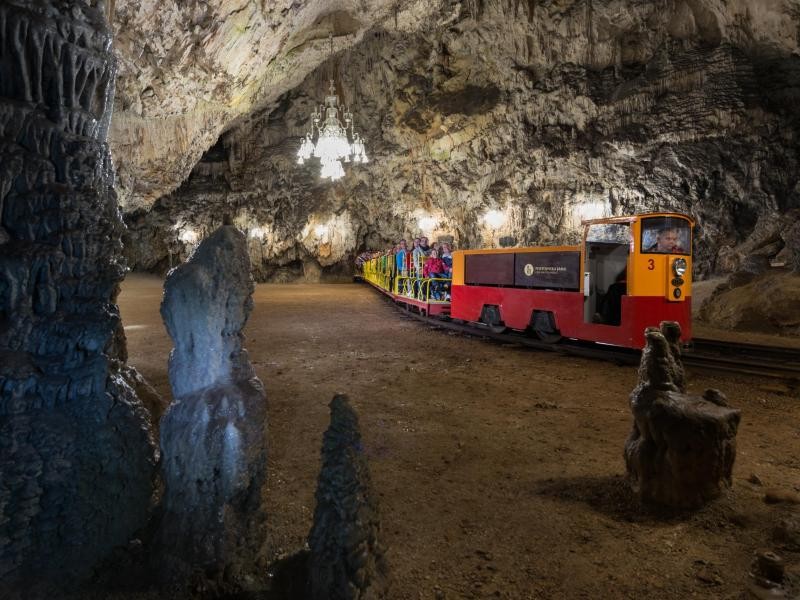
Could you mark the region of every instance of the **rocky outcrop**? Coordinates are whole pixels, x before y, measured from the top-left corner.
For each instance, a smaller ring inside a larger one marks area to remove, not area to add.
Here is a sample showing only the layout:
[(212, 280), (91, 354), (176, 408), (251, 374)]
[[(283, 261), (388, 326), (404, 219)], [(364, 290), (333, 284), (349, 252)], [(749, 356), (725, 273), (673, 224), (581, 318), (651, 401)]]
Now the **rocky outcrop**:
[(264, 534), (264, 516), (261, 510), (261, 488), (266, 476), (266, 395), (242, 346), (242, 332), (252, 307), (253, 287), (243, 234), (233, 227), (225, 225), (203, 241), (188, 261), (171, 272), (166, 282), (161, 312), (168, 332), (175, 345), (169, 359), (169, 377), (174, 399), (162, 420), (160, 432), (165, 486), (160, 536), (163, 555), (159, 565), (166, 578), (183, 579), (199, 568), (211, 575), (233, 576), (252, 565)]
[(309, 536), (310, 555), (308, 561), (308, 597), (317, 600), (338, 600), (375, 599), (388, 597), (387, 565), (380, 539), (380, 522), (376, 497), (373, 491), (367, 463), (361, 440), (357, 416), (345, 395), (337, 394), (330, 403), (331, 423), (323, 438), (321, 469), (318, 482), (313, 526)]
[(694, 509), (720, 495), (723, 489), (730, 487), (740, 412), (728, 407), (725, 397), (717, 390), (707, 390), (702, 397), (687, 394), (679, 349), (680, 329), (677, 323), (661, 323), (661, 329), (650, 328), (645, 332), (646, 342), (639, 370), (639, 382), (629, 398), (634, 420), (633, 429), (625, 444), (624, 455), (632, 487), (642, 502), (672, 509)]
[(800, 335), (800, 277), (785, 269), (772, 269), (758, 274), (748, 271), (737, 271), (731, 275), (712, 292), (699, 309), (698, 316), (705, 322), (720, 328), (795, 335)]
[[(168, 264), (164, 239), (181, 246), (179, 235), (187, 227), (208, 232), (219, 224), (220, 205), (261, 244), (252, 243), (250, 253), (258, 279), (335, 275), (362, 248), (379, 248), (399, 238), (425, 233), (432, 238), (452, 236), (460, 248), (485, 245), (502, 238), (521, 245), (575, 242), (581, 218), (654, 210), (678, 210), (692, 215), (697, 222), (696, 275), (737, 270), (741, 254), (756, 251), (774, 258), (786, 242), (762, 235), (798, 203), (798, 118), (795, 110), (800, 80), (797, 29), (800, 13), (790, 2), (601, 1), (431, 3), (437, 16), (412, 33), (385, 24), (327, 61), (276, 101), (230, 124), (180, 188), (158, 200), (150, 212), (130, 213), (130, 260), (142, 270)], [(366, 140), (371, 164), (347, 166), (348, 176), (334, 184), (321, 182), (315, 164), (295, 165), (295, 154), (314, 106), (323, 100), (331, 73)], [(501, 210), (506, 222), (494, 230), (481, 219), (487, 209)], [(329, 242), (317, 243), (313, 232), (320, 223), (334, 233)], [(434, 219), (424, 232), (419, 220), (426, 215)]]
[(9, 0), (0, 4), (0, 580), (0, 597), (16, 584), (25, 589), (27, 581), (55, 582), (60, 589), (74, 578), (83, 578), (112, 547), (125, 543), (148, 519), (157, 455), (149, 415), (129, 382), (130, 374), (117, 359), (124, 357), (124, 342), (114, 334), (119, 328), (119, 312), (112, 299), (123, 271), (120, 260), (122, 226), (113, 189), (113, 170), (106, 140), (114, 88), (115, 61), (111, 51), (111, 36), (101, 13), (80, 0), (66, 0), (55, 3)]

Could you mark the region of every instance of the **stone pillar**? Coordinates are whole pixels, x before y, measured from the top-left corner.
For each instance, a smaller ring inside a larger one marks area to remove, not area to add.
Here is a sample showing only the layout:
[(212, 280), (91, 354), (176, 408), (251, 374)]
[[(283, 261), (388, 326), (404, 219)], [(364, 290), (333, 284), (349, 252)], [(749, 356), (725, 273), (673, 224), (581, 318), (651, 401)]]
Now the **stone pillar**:
[(147, 521), (157, 454), (148, 414), (122, 372), (120, 340), (113, 339), (120, 320), (112, 297), (124, 271), (120, 263), (122, 226), (113, 189), (113, 168), (106, 140), (114, 89), (115, 69), (111, 35), (102, 13), (81, 0), (38, 2), (31, 0), (3, 0), (0, 9), (0, 295), (0, 597), (5, 586), (24, 586), (26, 580), (68, 582), (68, 576), (83, 577), (114, 545), (123, 544)]
[(330, 403), (331, 423), (323, 438), (321, 471), (319, 476), (313, 525), (309, 537), (310, 556), (308, 564), (309, 595), (314, 600), (363, 600), (387, 597), (387, 567), (380, 541), (380, 524), (377, 501), (373, 492), (366, 458), (363, 452), (357, 417), (345, 395), (337, 394)]
[(736, 450), (736, 435), (740, 418), (740, 411), (729, 408), (723, 394), (717, 390), (707, 390), (702, 397), (686, 394), (679, 345), (680, 329), (676, 322), (664, 322), (660, 329), (650, 328), (645, 333), (647, 345), (643, 352), (639, 372), (639, 382), (629, 398), (634, 420), (633, 429), (625, 445), (624, 454), (628, 474), (633, 488), (643, 502), (674, 509), (694, 509), (716, 497), (730, 485)]
[(224, 225), (200, 244), (189, 260), (172, 271), (166, 280), (161, 315), (175, 346), (169, 358), (169, 378), (175, 399), (162, 419), (160, 431), (164, 482), (164, 510), (160, 538), (164, 552), (163, 569), (167, 578), (183, 578), (199, 568), (213, 578), (224, 571), (229, 574), (248, 568), (265, 536), (260, 493), (266, 474), (266, 395), (242, 346), (242, 332), (252, 307), (253, 285), (245, 236), (234, 227)]

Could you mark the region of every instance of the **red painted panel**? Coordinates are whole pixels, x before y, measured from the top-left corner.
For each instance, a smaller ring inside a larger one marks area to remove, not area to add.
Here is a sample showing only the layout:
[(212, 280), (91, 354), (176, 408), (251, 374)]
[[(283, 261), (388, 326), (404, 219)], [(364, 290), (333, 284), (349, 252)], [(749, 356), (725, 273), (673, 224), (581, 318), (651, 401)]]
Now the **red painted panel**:
[(554, 315), (557, 327), (563, 336), (573, 338), (641, 349), (644, 345), (644, 329), (649, 326), (657, 326), (663, 320), (677, 321), (682, 327), (682, 339), (686, 344), (691, 338), (691, 298), (687, 297), (684, 302), (668, 302), (662, 297), (639, 297), (623, 296), (622, 301), (622, 321), (620, 326), (585, 323), (583, 317), (583, 295), (579, 292), (563, 292), (472, 286), (452, 286), (451, 318), (478, 322), (483, 305), (496, 305), (500, 308), (501, 318), (508, 327), (523, 330), (529, 325), (533, 309), (551, 311)]

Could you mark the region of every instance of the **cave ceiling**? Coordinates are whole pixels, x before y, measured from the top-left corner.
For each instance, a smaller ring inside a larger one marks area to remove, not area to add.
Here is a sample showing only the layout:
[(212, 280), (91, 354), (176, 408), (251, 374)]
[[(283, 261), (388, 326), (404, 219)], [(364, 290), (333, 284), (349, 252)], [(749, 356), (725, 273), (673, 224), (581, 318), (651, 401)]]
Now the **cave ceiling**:
[[(698, 221), (698, 267), (702, 274), (733, 265), (743, 254), (774, 238), (782, 220), (800, 206), (798, 179), (798, 119), (794, 107), (800, 98), (800, 3), (795, 0), (498, 0), (391, 2), (123, 2), (115, 5), (113, 19), (119, 70), (110, 139), (117, 172), (117, 190), (131, 233), (127, 259), (136, 268), (153, 269), (177, 251), (162, 234), (193, 225), (207, 231), (229, 212), (242, 228), (267, 232), (251, 257), (259, 264), (315, 263), (313, 269), (327, 269), (363, 248), (381, 246), (395, 237), (414, 234), (418, 217), (431, 214), (438, 220), (434, 234), (451, 236), (462, 246), (487, 242), (479, 211), (498, 207), (508, 216), (503, 230), (490, 233), (518, 244), (573, 241), (581, 218), (653, 209), (686, 211)], [(365, 137), (372, 163), (347, 168), (347, 177), (333, 185), (321, 182), (315, 166), (293, 164), (313, 106), (323, 99), (331, 75)], [(322, 221), (332, 230), (323, 240), (312, 231)]]

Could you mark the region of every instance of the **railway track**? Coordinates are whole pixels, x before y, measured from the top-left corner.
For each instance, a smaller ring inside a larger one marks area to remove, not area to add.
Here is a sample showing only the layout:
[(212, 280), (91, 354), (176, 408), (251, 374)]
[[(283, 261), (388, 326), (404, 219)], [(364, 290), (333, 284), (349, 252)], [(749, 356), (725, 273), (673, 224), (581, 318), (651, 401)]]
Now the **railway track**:
[(761, 345), (737, 342), (729, 342), (700, 338), (695, 338), (692, 342), (691, 347), (684, 352), (683, 359), (685, 365), (743, 374), (791, 380), (800, 383), (800, 348)]
[[(800, 349), (729, 342), (699, 338), (695, 338), (690, 346), (683, 351), (682, 358), (684, 366), (699, 371), (717, 371), (789, 381), (794, 389), (800, 388)], [(426, 316), (395, 303), (401, 312), (433, 327), (488, 339), (505, 344), (514, 344), (534, 349), (560, 353), (566, 355), (609, 361), (619, 364), (639, 365), (641, 353), (635, 350), (572, 340), (564, 340), (555, 344), (547, 343), (518, 332), (495, 333), (485, 326)]]

